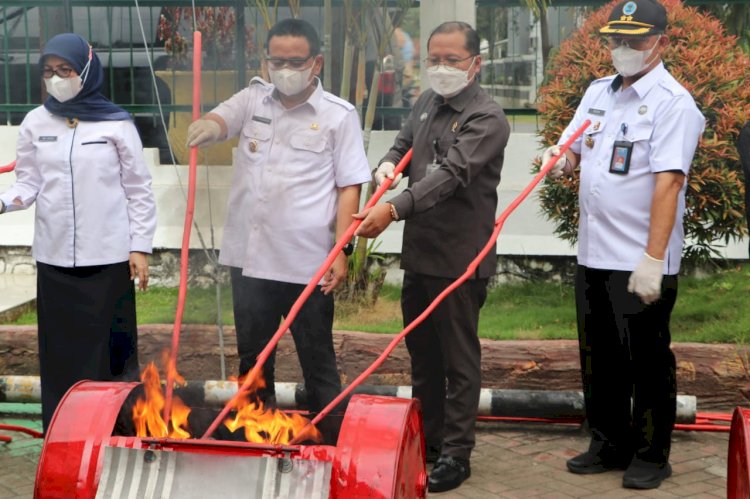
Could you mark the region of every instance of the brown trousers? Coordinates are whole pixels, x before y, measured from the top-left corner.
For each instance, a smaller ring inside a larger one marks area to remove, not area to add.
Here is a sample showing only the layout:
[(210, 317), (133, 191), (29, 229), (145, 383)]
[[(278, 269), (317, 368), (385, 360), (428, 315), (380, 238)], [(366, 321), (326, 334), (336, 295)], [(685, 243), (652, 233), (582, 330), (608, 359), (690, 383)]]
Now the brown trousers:
[[(442, 454), (468, 459), (475, 444), (475, 425), (481, 386), (481, 350), (477, 333), (479, 312), (487, 296), (487, 279), (477, 279), (466, 282), (446, 297), (427, 319), (406, 337), (406, 345), (411, 357), (413, 396), (420, 401), (423, 413), (425, 439), (428, 446), (442, 446)], [(405, 272), (401, 301), (404, 324), (407, 325), (423, 312), (427, 307), (454, 279), (440, 278)]]

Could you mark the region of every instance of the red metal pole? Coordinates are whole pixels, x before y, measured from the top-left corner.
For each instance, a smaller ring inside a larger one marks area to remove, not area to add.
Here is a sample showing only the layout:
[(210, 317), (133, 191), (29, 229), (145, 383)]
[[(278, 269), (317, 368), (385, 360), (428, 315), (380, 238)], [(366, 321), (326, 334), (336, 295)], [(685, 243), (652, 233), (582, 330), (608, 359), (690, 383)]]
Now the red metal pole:
[(0, 167), (0, 174), (12, 171), (15, 167), (16, 163), (15, 159), (14, 161), (10, 163), (7, 165)]
[[(472, 276), (481, 262), (494, 246), (504, 223), (507, 218), (545, 176), (555, 163), (570, 146), (585, 130), (591, 124), (590, 120), (586, 120), (578, 130), (561, 146), (559, 154), (550, 159), (547, 164), (542, 166), (539, 172), (534, 178), (503, 212), (497, 220), (492, 235), (482, 250), (469, 265), (465, 273), (439, 294), (437, 298), (413, 321), (396, 336), (386, 348), (384, 352), (358, 377), (318, 414), (308, 425), (314, 425), (321, 421), (330, 411), (340, 403), (376, 369), (381, 365), (401, 340), (421, 323), (444, 299), (448, 295)], [(305, 434), (304, 429), (291, 443), (298, 443), (299, 438)]]
[[(336, 243), (324, 262), (309, 282), (293, 305), (282, 323), (258, 357), (255, 365), (245, 378), (243, 384), (239, 387), (237, 392), (228, 402), (201, 438), (208, 438), (215, 430), (238, 400), (253, 384), (259, 377), (262, 367), (281, 338), (289, 328), (305, 302), (343, 248), (351, 239), (362, 221), (354, 220)], [(394, 181), (387, 177), (366, 204), (365, 209), (374, 206)], [(394, 179), (410, 163), (413, 152), (410, 148), (399, 162), (394, 171)]]
[[(176, 313), (172, 336), (171, 349), (167, 367), (164, 415), (164, 420), (168, 427), (170, 423), (170, 417), (174, 380), (176, 372), (176, 362), (179, 345), (180, 332), (187, 290), (189, 250), (189, 245), (194, 212), (198, 150), (197, 146), (190, 147), (188, 193), (181, 251), (180, 280)], [(192, 120), (194, 121), (200, 118), (201, 79), (201, 61), (202, 39), (200, 31), (194, 31), (193, 38), (194, 46), (193, 69), (193, 87)]]

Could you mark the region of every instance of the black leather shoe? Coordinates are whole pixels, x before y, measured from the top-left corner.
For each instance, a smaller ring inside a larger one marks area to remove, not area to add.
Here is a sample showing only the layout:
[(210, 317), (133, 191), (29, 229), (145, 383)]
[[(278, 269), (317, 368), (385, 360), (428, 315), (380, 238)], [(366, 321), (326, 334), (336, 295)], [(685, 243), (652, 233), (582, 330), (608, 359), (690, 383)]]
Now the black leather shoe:
[(437, 461), (428, 479), (428, 488), (429, 492), (442, 492), (454, 489), (460, 486), (462, 482), (469, 478), (471, 474), (469, 459), (461, 458), (443, 455)]
[(425, 458), (427, 463), (435, 463), (441, 455), (441, 445), (431, 445), (427, 444), (425, 448)]
[(623, 487), (634, 489), (651, 489), (658, 488), (664, 479), (669, 478), (672, 474), (672, 469), (669, 463), (651, 463), (635, 458), (628, 468), (627, 468), (623, 477)]
[(618, 469), (626, 469), (630, 459), (619, 454), (610, 447), (602, 446), (598, 452), (591, 450), (569, 459), (566, 463), (568, 470), (573, 473), (580, 474), (596, 474)]

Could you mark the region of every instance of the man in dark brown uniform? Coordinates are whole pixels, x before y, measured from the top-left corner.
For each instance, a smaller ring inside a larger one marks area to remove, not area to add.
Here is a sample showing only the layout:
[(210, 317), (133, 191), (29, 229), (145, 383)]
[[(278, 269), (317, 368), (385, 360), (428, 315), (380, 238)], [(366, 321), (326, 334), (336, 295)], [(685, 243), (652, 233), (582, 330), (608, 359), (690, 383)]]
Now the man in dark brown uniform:
[[(478, 35), (467, 23), (447, 22), (435, 28), (428, 41), (427, 73), (431, 88), (421, 95), (407, 121), (374, 174), (379, 185), (386, 177), (393, 178), (394, 165), (413, 147), (413, 159), (403, 175), (409, 176), (409, 187), (388, 201), (354, 216), (364, 220), (356, 233), (364, 237), (376, 237), (393, 221), (405, 220), (401, 266), (405, 271), (401, 301), (404, 323), (409, 324), (449, 285), (463, 273), (488, 240), (493, 230), (497, 203), (497, 190), (510, 127), (500, 106), (481, 88), (476, 77), (481, 67)], [(496, 271), (496, 255), (493, 250), (481, 263), (473, 277), (447, 297), (428, 319), (405, 338), (411, 358), (413, 394), (422, 404), (428, 460), (438, 458), (429, 478), (429, 491), (436, 492), (457, 488), (470, 474), (470, 455), (475, 443), (474, 428), (481, 386), (480, 345), (477, 333), (479, 311), (486, 297), (488, 279)]]

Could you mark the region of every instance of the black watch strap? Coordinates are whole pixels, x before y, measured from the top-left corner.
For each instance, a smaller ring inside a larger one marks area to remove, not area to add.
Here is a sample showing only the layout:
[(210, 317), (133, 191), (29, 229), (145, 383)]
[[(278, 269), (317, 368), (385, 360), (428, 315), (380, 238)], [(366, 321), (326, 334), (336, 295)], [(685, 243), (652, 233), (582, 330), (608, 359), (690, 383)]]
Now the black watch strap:
[(342, 250), (343, 252), (346, 256), (350, 256), (353, 252), (354, 251), (354, 247), (353, 243), (349, 242), (344, 246)]

